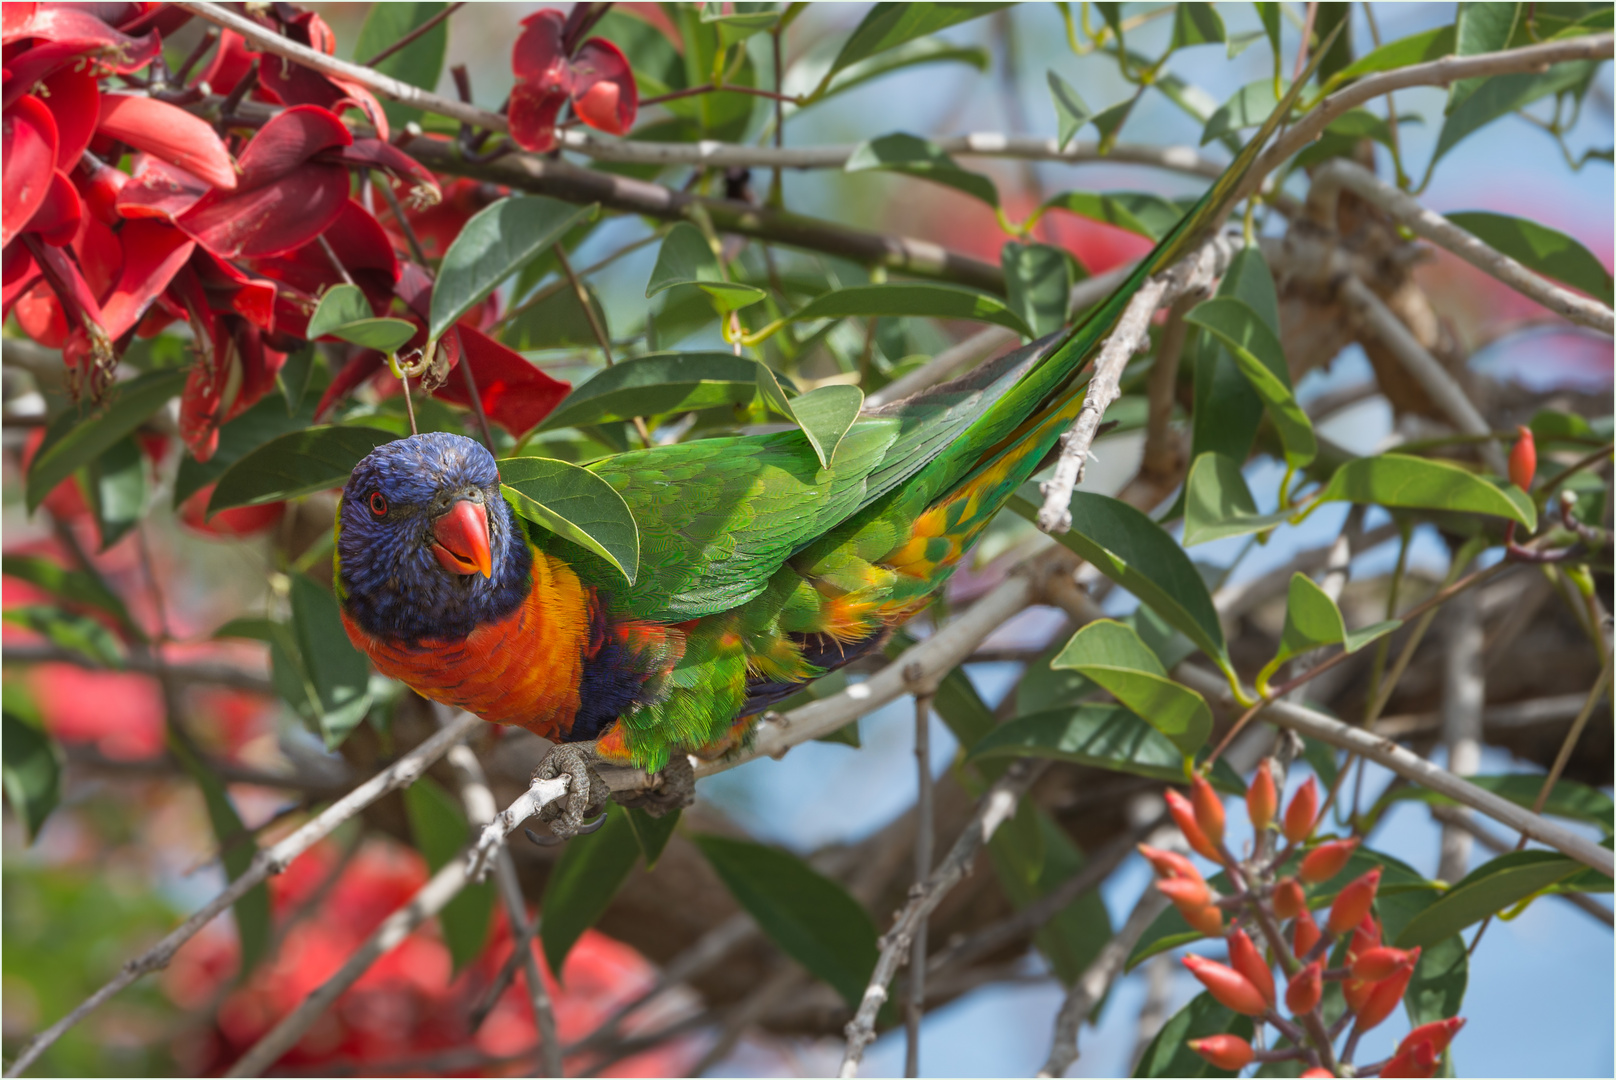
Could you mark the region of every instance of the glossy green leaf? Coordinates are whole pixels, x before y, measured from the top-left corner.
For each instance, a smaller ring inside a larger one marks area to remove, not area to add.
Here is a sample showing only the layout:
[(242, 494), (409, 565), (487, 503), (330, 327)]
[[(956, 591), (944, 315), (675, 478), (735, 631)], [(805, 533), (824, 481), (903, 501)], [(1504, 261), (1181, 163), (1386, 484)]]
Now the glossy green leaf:
[(1174, 50), (1197, 45), (1226, 42), (1227, 37), (1225, 27), (1222, 19), (1210, 3), (1181, 3), (1175, 6), (1172, 36), (1169, 47)]
[(962, 168), (938, 146), (922, 138), (904, 133), (894, 133), (860, 143), (849, 157), (844, 167), (846, 172), (882, 171), (895, 172), (924, 179), (956, 189), (995, 207), (999, 205), (997, 189), (988, 177)]
[(614, 803), (607, 804), (607, 820), (598, 831), (569, 840), (551, 872), (541, 903), (540, 938), (551, 973), (563, 974), (565, 958), (579, 937), (597, 922), (632, 871), (641, 853), (625, 809)]
[(1185, 483), (1183, 543), (1185, 547), (1220, 539), (1271, 529), (1284, 522), (1289, 514), (1283, 511), (1260, 514), (1238, 463), (1218, 453), (1208, 452), (1196, 456)]
[(540, 425), (540, 430), (624, 420), (637, 416), (648, 416), (751, 402), (757, 395), (757, 361), (729, 353), (695, 352), (687, 353), (660, 353), (627, 359), (602, 370), (575, 388)]
[[(572, 288), (563, 286), (537, 302), (523, 308), (502, 330), (499, 340), (520, 351), (575, 347), (594, 348), (599, 344), (589, 317)], [(607, 315), (596, 291), (586, 283), (585, 290), (590, 306), (603, 329), (610, 335)]]
[(301, 411), (316, 370), (314, 346), (306, 345), (288, 355), (276, 378), (285, 402), (285, 410), (288, 417), (295, 416)]
[(543, 196), (522, 196), (500, 199), (469, 219), (443, 257), (433, 291), (429, 323), (429, 336), (435, 340), (508, 277), (539, 256), (577, 223), (595, 218), (598, 203), (580, 207)]
[(1447, 214), (1448, 220), (1471, 233), (1488, 245), (1544, 276), (1581, 291), (1609, 305), (1616, 301), (1612, 276), (1594, 254), (1572, 237), (1527, 219), (1489, 212), (1473, 211)]
[(1077, 670), (1113, 694), (1120, 702), (1160, 731), (1185, 755), (1191, 755), (1203, 745), (1210, 734), (1213, 720), (1209, 707), (1199, 693), (1172, 681), (1156, 656), (1131, 628), (1110, 619), (1094, 620), (1077, 632), (1050, 666)]
[(1442, 940), (1487, 917), (1504, 911), (1580, 870), (1583, 864), (1557, 852), (1538, 850), (1525, 850), (1501, 855), (1478, 867), (1411, 920), (1395, 938), (1399, 948), (1429, 945)]
[(188, 374), (185, 370), (160, 369), (117, 384), (109, 390), (100, 404), (78, 411), (71, 408), (52, 421), (28, 472), (26, 487), (26, 506), (31, 514), (56, 486), (83, 466), (88, 465), (120, 440), (133, 432), (184, 387)]
[(606, 559), (632, 584), (638, 572), (640, 551), (639, 530), (624, 498), (604, 480), (587, 469), (555, 459), (532, 457), (502, 459), (499, 463), (503, 492), (518, 514)]
[(117, 636), (99, 621), (88, 615), (68, 612), (51, 605), (22, 604), (5, 609), (0, 617), (5, 623), (23, 628), (40, 635), (59, 648), (78, 654), (94, 666), (121, 669), (125, 661), (125, 650)]
[(959, 23), (983, 16), (1010, 5), (1006, 3), (922, 2), (918, 3), (878, 3), (867, 13), (842, 46), (825, 77), (825, 83), (838, 72), (868, 58)]
[(1254, 1035), (1252, 1020), (1216, 1002), (1209, 993), (1201, 992), (1164, 1024), (1145, 1049), (1133, 1074), (1137, 1077), (1236, 1077), (1240, 1072), (1218, 1069), (1190, 1048), (1187, 1041), (1219, 1034), (1232, 1034), (1249, 1041)]
[(1006, 281), (1008, 306), (1031, 328), (1034, 338), (1050, 334), (1065, 324), (1073, 282), (1072, 261), (1062, 249), (1039, 243), (1022, 244), (1012, 241), (1001, 247), (1000, 259)]
[(855, 317), (894, 317), (911, 316), (979, 321), (1004, 326), (1024, 336), (1032, 336), (1030, 327), (998, 297), (966, 287), (939, 283), (896, 282), (840, 288), (815, 298), (791, 316), (798, 321), (826, 318)]
[(332, 593), (303, 574), (291, 575), (291, 628), (305, 676), (313, 689), (318, 728), (328, 749), (336, 749), (364, 717), (372, 702), (369, 692), (370, 668), (368, 659), (353, 646), (341, 622), (339, 605)]
[[(443, 10), (448, 4), (441, 2), (394, 2), (371, 5), (354, 46), (354, 58), (382, 73), (429, 92), (436, 91), (446, 57), (448, 40), (448, 20), (442, 21), (407, 45), (373, 65), (368, 64), (370, 59), (406, 36)], [(391, 125), (398, 127), (422, 117), (420, 110), (383, 98), (379, 99)]]
[(1485, 514), (1515, 520), (1530, 532), (1536, 526), (1536, 515), (1529, 504), (1523, 505), (1510, 498), (1503, 490), (1460, 467), (1446, 462), (1397, 454), (1386, 454), (1373, 457), (1356, 459), (1338, 468), (1319, 496), (1320, 501), (1344, 501), (1390, 507)]
[(283, 402), (267, 397), (220, 427), (217, 448), (206, 463), (198, 462), (188, 453), (181, 458), (174, 485), (173, 505), (176, 509), (195, 492), (213, 482), (244, 456), (277, 436), (311, 427), (317, 396), (305, 394), (296, 413), (289, 415)]
[(738, 902), (782, 951), (836, 990), (851, 1008), (858, 1005), (877, 960), (876, 927), (865, 910), (837, 883), (821, 875), (796, 856), (781, 850), (748, 841), (705, 834), (694, 837), (704, 856)]
[(1431, 169), (1451, 149), (1475, 131), (1542, 98), (1576, 88), (1589, 78), (1595, 65), (1590, 60), (1555, 64), (1545, 72), (1508, 74), (1488, 77), (1448, 113), (1438, 137), (1431, 164)]
[[(1232, 670), (1221, 626), (1205, 582), (1181, 547), (1163, 529), (1142, 512), (1116, 498), (1080, 491), (1074, 493), (1071, 508), (1073, 529), (1055, 538), (1140, 600), (1186, 636), (1224, 671)], [(1029, 520), (1036, 520), (1037, 506), (1016, 495), (1010, 505)]]
[(47, 559), (37, 556), (7, 554), (0, 558), (0, 572), (37, 586), (69, 604), (87, 606), (111, 615), (129, 635), (140, 641), (146, 639), (133, 621), (122, 600), (95, 577), (81, 571), (67, 569)]
[[(1021, 716), (996, 727), (970, 750), (969, 760), (1028, 757), (1069, 762), (1175, 783), (1184, 783), (1184, 754), (1164, 733), (1122, 705), (1104, 703), (1088, 703)], [(1219, 758), (1208, 779), (1216, 788), (1231, 794), (1242, 794), (1245, 787), (1229, 765)]]
[(1370, 74), (1437, 60), (1452, 53), (1455, 39), (1454, 26), (1450, 24), (1389, 42), (1373, 50), (1329, 78), (1329, 85), (1334, 86)]
[(1282, 346), (1276, 334), (1250, 305), (1235, 297), (1217, 297), (1196, 306), (1186, 317), (1186, 321), (1207, 330), (1227, 349), (1264, 405), (1279, 434), (1288, 464), (1298, 468), (1307, 464), (1317, 455), (1317, 443), (1310, 420), (1295, 399)]
[(1040, 212), (1056, 209), (1063, 210), (1091, 220), (1117, 227), (1157, 241), (1174, 227), (1182, 216), (1182, 209), (1157, 195), (1132, 192), (1117, 192), (1103, 193), (1080, 191), (1068, 191), (1052, 197), (1042, 205)]
[[(1508, 48), (1521, 17), (1522, 4), (1468, 0), (1458, 4), (1455, 22), (1454, 54), (1459, 57), (1468, 57), (1500, 51)], [(1449, 87), (1446, 112), (1450, 113), (1482, 85), (1484, 78), (1459, 79)]]
[[(980, 46), (957, 44), (936, 36), (923, 36), (836, 71), (821, 94), (803, 108), (902, 69), (937, 63), (962, 63), (985, 73), (991, 64), (988, 51)], [(819, 50), (811, 48), (810, 54), (788, 71), (788, 82), (807, 90), (818, 84), (834, 59), (828, 51), (815, 58)], [(835, 38), (827, 34), (824, 43), (835, 48)], [(797, 77), (799, 65), (807, 76), (799, 82)]]
[(834, 461), (837, 448), (859, 415), (864, 399), (863, 391), (856, 386), (841, 384), (831, 384), (819, 387), (792, 400), (792, 415), (812, 445), (822, 464), (828, 468)]
[[(1263, 414), (1262, 400), (1242, 373), (1239, 364), (1218, 338), (1203, 330), (1195, 330), (1191, 344), (1194, 375), (1191, 445), (1192, 458), (1213, 451), (1242, 464), (1249, 455)], [(1278, 336), (1278, 302), (1273, 280), (1259, 247), (1251, 246), (1237, 252), (1216, 291), (1217, 297), (1241, 299)]]
[(1346, 631), (1342, 615), (1334, 600), (1305, 574), (1296, 571), (1290, 579), (1285, 622), (1276, 654), (1257, 676), (1256, 685), (1265, 694), (1268, 681), (1281, 664), (1293, 657), (1327, 645), (1344, 644), (1346, 652), (1350, 653), (1398, 628), (1402, 624), (1395, 620), (1382, 621), (1350, 634)]
[(85, 476), (85, 494), (97, 522), (101, 551), (105, 550), (120, 539), (142, 519), (146, 507), (148, 466), (142, 450), (133, 437), (126, 436), (111, 446), (88, 466)]
[[(1019, 910), (1051, 893), (1082, 870), (1086, 860), (1064, 830), (1043, 810), (1025, 799), (1018, 807), (1015, 817), (994, 833), (987, 844), (999, 882), (1013, 905)], [(1111, 937), (1110, 917), (1097, 890), (1088, 889), (1043, 925), (1033, 939), (1063, 985), (1073, 984)]]
[(698, 287), (709, 295), (721, 315), (747, 307), (765, 298), (766, 291), (755, 286), (725, 280), (717, 258), (700, 229), (688, 223), (679, 223), (672, 228), (664, 239), (646, 290), (647, 298), (676, 286), (687, 285)]
[(1247, 84), (1237, 91), (1213, 113), (1203, 128), (1200, 143), (1204, 145), (1222, 137), (1235, 134), (1244, 129), (1262, 125), (1276, 105), (1274, 78), (1267, 77)]
[(355, 466), (375, 448), (396, 438), (395, 433), (364, 425), (314, 427), (287, 433), (269, 441), (243, 456), (219, 477), (208, 507), (208, 515), (235, 507), (278, 501), (344, 485)]
[(647, 871), (652, 870), (655, 866), (677, 826), (681, 815), (681, 810), (675, 809), (658, 817), (638, 807), (628, 807), (626, 813), (635, 839), (644, 857)]
[(700, 5), (700, 20), (717, 28), (721, 45), (726, 47), (740, 43), (759, 33), (769, 30), (779, 24), (782, 13), (771, 3), (735, 3), (733, 12), (725, 13), (723, 4), (708, 0)]
[(1056, 112), (1058, 125), (1058, 146), (1062, 151), (1088, 122), (1093, 114), (1076, 90), (1052, 70), (1046, 73)]
[[(422, 776), (403, 792), (403, 800), (415, 847), (421, 854), (434, 874), (451, 860), (461, 855), (471, 836), (470, 827), (459, 802), (430, 777)], [(481, 883), (470, 883), (439, 912), (438, 919), (456, 973), (480, 954), (487, 939), (497, 883), (491, 878)]]
[(26, 842), (33, 843), (50, 812), (57, 806), (60, 796), (61, 753), (47, 734), (7, 708), (0, 718), (0, 774), (6, 798), (24, 829)]
[(1123, 127), (1129, 118), (1134, 107), (1142, 95), (1142, 87), (1141, 91), (1094, 114), (1091, 121), (1100, 136), (1099, 147), (1101, 153), (1107, 153), (1120, 137)]
[[(1574, 780), (1562, 778), (1556, 782), (1543, 808), (1542, 813), (1590, 823), (1610, 835), (1616, 822), (1616, 804), (1609, 795), (1598, 789)], [(1543, 783), (1543, 776), (1523, 772), (1492, 775), (1475, 775), (1464, 778), (1470, 783), (1527, 809), (1533, 808)], [(1402, 800), (1418, 800), (1433, 804), (1454, 805), (1453, 800), (1441, 794), (1419, 786), (1398, 786), (1384, 795), (1371, 812), (1370, 819), (1377, 818), (1387, 805)]]
[(309, 321), (306, 336), (310, 341), (330, 335), (351, 344), (391, 354), (407, 343), (416, 333), (415, 325), (403, 319), (374, 316), (369, 301), (355, 285), (341, 284), (329, 288), (321, 298), (314, 314)]
[(1253, 4), (1275, 59), (1275, 70), (1279, 71), (1282, 58), (1282, 25), (1283, 19), (1281, 5), (1277, 2), (1265, 2), (1265, 0), (1258, 0)]
[(1468, 983), (1468, 952), (1465, 941), (1457, 934), (1424, 947), (1404, 995), (1404, 1008), (1414, 1026), (1459, 1015)]

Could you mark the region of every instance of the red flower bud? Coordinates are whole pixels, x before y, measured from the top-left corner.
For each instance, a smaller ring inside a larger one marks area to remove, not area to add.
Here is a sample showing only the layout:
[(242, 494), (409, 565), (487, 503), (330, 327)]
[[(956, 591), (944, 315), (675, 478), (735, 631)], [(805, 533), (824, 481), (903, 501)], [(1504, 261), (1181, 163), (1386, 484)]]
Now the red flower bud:
[(1266, 1002), (1272, 1007), (1276, 999), (1275, 983), (1270, 966), (1262, 953), (1254, 944), (1244, 931), (1236, 930), (1228, 936), (1227, 941), (1231, 966), (1255, 986)]
[(1380, 877), (1380, 869), (1376, 867), (1353, 881), (1341, 890), (1332, 906), (1327, 924), (1327, 930), (1333, 935), (1341, 935), (1355, 928), (1368, 913), (1375, 897)]
[(1530, 429), (1525, 426), (1517, 426), (1519, 437), (1511, 451), (1508, 463), (1509, 477), (1512, 483), (1524, 490), (1529, 490), (1534, 479), (1537, 465), (1537, 456), (1534, 437)]
[(1306, 909), (1306, 899), (1304, 890), (1296, 878), (1284, 878), (1276, 884), (1272, 898), (1273, 911), (1281, 919), (1289, 919), (1295, 917)]
[(1192, 880), (1202, 880), (1202, 876), (1189, 859), (1178, 853), (1159, 849), (1143, 844), (1138, 844), (1138, 850), (1152, 865), (1157, 874), (1165, 878), (1184, 878)]
[(1222, 935), (1223, 925), (1223, 915), (1221, 909), (1210, 903), (1197, 908), (1179, 907), (1180, 914), (1190, 926), (1204, 937), (1216, 937)]
[(1382, 942), (1381, 926), (1371, 913), (1365, 917), (1354, 930), (1349, 944), (1348, 955), (1349, 962), (1355, 957), (1380, 946)]
[(1286, 811), (1282, 829), (1288, 841), (1294, 844), (1303, 842), (1311, 833), (1318, 814), (1318, 794), (1316, 780), (1310, 776), (1293, 797)]
[(1254, 1052), (1249, 1042), (1235, 1035), (1222, 1034), (1188, 1041), (1187, 1045), (1215, 1067), (1224, 1070), (1239, 1071), (1253, 1060)]
[(1322, 967), (1320, 961), (1314, 960), (1290, 978), (1286, 993), (1286, 1006), (1293, 1015), (1300, 1015), (1309, 1012), (1319, 1004), (1322, 996)]
[(1179, 908), (1198, 908), (1206, 905), (1211, 898), (1210, 890), (1204, 881), (1197, 879), (1193, 880), (1186, 878), (1169, 878), (1156, 881), (1156, 887)]
[(1403, 966), (1412, 963), (1410, 954), (1402, 950), (1382, 946), (1367, 950), (1355, 958), (1351, 965), (1351, 974), (1353, 978), (1369, 981), (1379, 981), (1393, 975)]
[(1440, 1055), (1448, 1046), (1454, 1037), (1466, 1022), (1463, 1018), (1456, 1017), (1428, 1023), (1415, 1028), (1398, 1044), (1399, 1052), (1410, 1048), (1420, 1042), (1430, 1042), (1435, 1055)]
[(1204, 857), (1216, 862), (1221, 862), (1221, 856), (1197, 823), (1195, 810), (1190, 801), (1176, 791), (1169, 789), (1165, 794), (1169, 810), (1190, 848)]
[(1296, 916), (1293, 928), (1293, 951), (1298, 958), (1304, 957), (1310, 952), (1322, 935), (1310, 912), (1305, 909)]
[(1268, 1006), (1258, 989), (1247, 979), (1234, 969), (1194, 954), (1189, 954), (1183, 957), (1184, 964), (1205, 987), (1215, 1000), (1234, 1011), (1249, 1016), (1258, 1016), (1265, 1012)]
[(1438, 1057), (1429, 1042), (1420, 1042), (1405, 1050), (1401, 1050), (1386, 1062), (1379, 1075), (1384, 1078), (1429, 1078), (1435, 1075)]
[(1198, 777), (1191, 784), (1191, 798), (1197, 823), (1206, 837), (1215, 845), (1222, 843), (1225, 830), (1225, 813), (1221, 798), (1204, 778)]
[(1342, 871), (1359, 842), (1356, 838), (1325, 843), (1316, 847), (1305, 856), (1297, 874), (1302, 880), (1311, 883), (1321, 883), (1334, 877)]
[[(1401, 1001), (1414, 969), (1412, 962), (1399, 970), (1389, 978), (1369, 984), (1361, 1007), (1356, 1010), (1356, 1027), (1359, 1032), (1370, 1030), (1388, 1018)], [(1420, 950), (1418, 946), (1410, 952), (1416, 963)]]
[(1273, 820), (1277, 809), (1277, 795), (1268, 760), (1264, 759), (1259, 766), (1245, 796), (1249, 819), (1255, 831), (1260, 835)]

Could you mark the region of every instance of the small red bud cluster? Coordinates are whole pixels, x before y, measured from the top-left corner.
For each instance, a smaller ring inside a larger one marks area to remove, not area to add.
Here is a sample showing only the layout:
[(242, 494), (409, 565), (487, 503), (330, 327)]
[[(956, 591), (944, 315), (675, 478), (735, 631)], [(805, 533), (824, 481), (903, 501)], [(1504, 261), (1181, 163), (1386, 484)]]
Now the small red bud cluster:
[[(1169, 789), (1167, 806), (1189, 849), (1222, 868), (1231, 892), (1221, 895), (1187, 855), (1143, 845), (1138, 848), (1157, 873), (1156, 887), (1202, 937), (1223, 937), (1227, 950), (1226, 964), (1192, 953), (1182, 961), (1213, 998), (1233, 1012), (1274, 1027), (1290, 1046), (1262, 1051), (1234, 1033), (1189, 1040), (1188, 1046), (1218, 1069), (1239, 1070), (1253, 1063), (1298, 1059), (1304, 1066), (1303, 1076), (1378, 1075), (1386, 1077), (1434, 1076), (1443, 1053), (1465, 1021), (1457, 1018), (1421, 1025), (1404, 1038), (1390, 1058), (1378, 1063), (1353, 1065), (1347, 1058), (1363, 1033), (1383, 1023), (1401, 1003), (1421, 954), (1419, 949), (1404, 950), (1385, 945), (1374, 908), (1382, 871), (1375, 866), (1338, 888), (1323, 915), (1316, 920), (1311, 907), (1324, 908), (1325, 886), (1346, 872), (1360, 841), (1356, 837), (1310, 843), (1320, 815), (1319, 791), (1311, 777), (1301, 786), (1283, 811), (1269, 762), (1261, 763), (1246, 792), (1246, 812), (1257, 837), (1250, 856), (1236, 859), (1225, 842), (1226, 818), (1222, 800), (1204, 777), (1193, 780), (1188, 797)], [(1347, 1012), (1331, 1026), (1326, 1024), (1321, 1009), (1326, 982), (1339, 982)], [(1285, 978), (1282, 997), (1272, 968), (1277, 964)], [(1351, 1028), (1340, 1053), (1334, 1043)]]

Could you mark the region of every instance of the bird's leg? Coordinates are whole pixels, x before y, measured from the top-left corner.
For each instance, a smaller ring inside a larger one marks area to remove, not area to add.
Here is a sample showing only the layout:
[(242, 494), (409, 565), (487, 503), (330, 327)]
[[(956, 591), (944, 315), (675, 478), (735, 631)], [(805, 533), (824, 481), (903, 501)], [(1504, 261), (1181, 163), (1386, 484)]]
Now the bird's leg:
[(661, 782), (655, 787), (639, 791), (618, 793), (613, 797), (622, 806), (642, 809), (653, 816), (659, 817), (692, 804), (694, 800), (695, 786), (694, 770), (688, 755), (676, 749), (665, 767), (656, 775)]
[(544, 807), (539, 812), (539, 819), (549, 823), (555, 836), (564, 841), (585, 831), (585, 820), (604, 809), (610, 791), (594, 769), (595, 754), (589, 743), (559, 743), (552, 746), (534, 773), (534, 780), (553, 779), (565, 773), (572, 779), (564, 808), (559, 800)]

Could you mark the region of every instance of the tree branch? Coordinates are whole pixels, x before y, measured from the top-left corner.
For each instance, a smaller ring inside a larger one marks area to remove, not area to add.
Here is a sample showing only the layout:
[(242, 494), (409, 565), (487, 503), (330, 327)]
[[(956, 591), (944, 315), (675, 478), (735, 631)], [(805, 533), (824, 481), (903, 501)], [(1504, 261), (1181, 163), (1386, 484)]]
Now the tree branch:
[[(270, 679), (227, 664), (203, 661), (191, 663), (164, 663), (166, 674), (177, 682), (216, 685), (266, 695), (276, 693)], [(104, 671), (109, 670), (81, 652), (46, 643), (7, 643), (2, 659), (4, 663), (65, 663), (89, 670)], [(123, 670), (154, 676), (158, 674), (159, 663), (149, 652), (136, 651), (126, 657)], [(12, 344), (8, 338), (5, 348), (10, 351)]]

